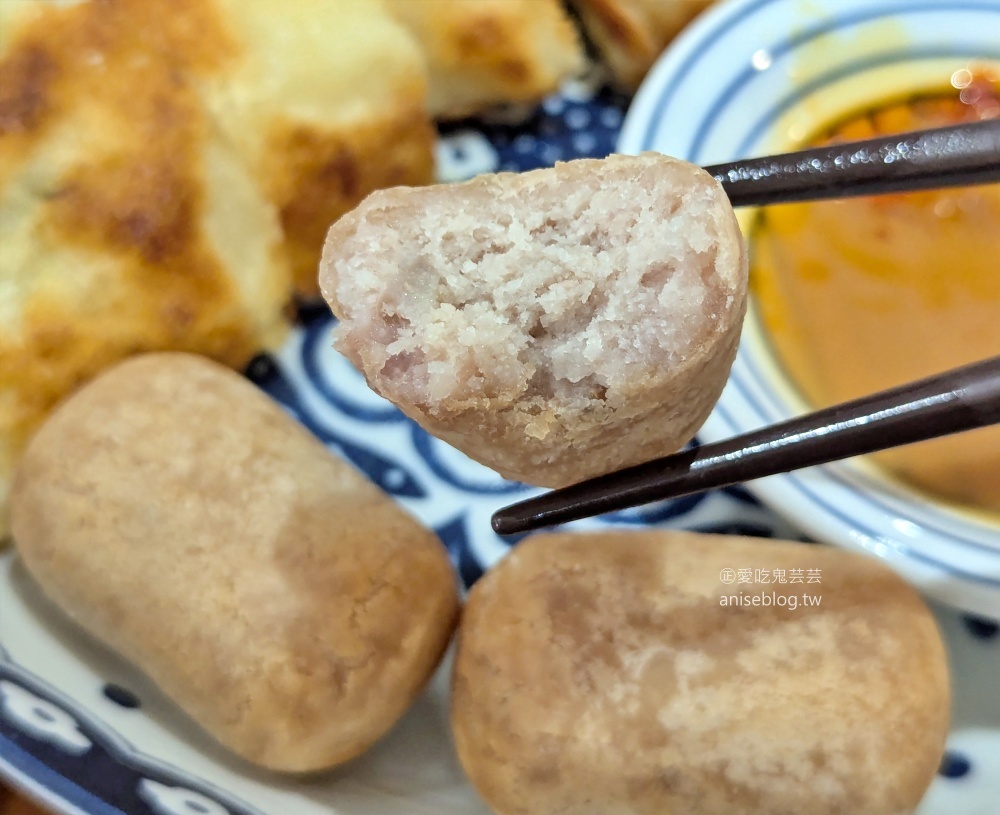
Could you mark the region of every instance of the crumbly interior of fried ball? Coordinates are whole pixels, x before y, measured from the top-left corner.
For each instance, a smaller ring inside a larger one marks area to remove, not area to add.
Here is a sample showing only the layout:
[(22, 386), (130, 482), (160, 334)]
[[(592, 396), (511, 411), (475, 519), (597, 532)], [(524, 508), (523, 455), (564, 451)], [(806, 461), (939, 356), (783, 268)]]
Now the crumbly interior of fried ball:
[(500, 181), (462, 187), (457, 205), (454, 191), (424, 190), (420, 196), (370, 209), (350, 239), (352, 246), (339, 270), (338, 300), (347, 306), (338, 343), (351, 358), (361, 359), (384, 395), (419, 405), (477, 400), (613, 400), (627, 396), (627, 390), (685, 361), (706, 339), (730, 305), (731, 287), (717, 283), (716, 249), (721, 226), (716, 220), (718, 193), (708, 178), (692, 177), (691, 167), (671, 165), (604, 169), (581, 180), (550, 175), (532, 184), (505, 185)]

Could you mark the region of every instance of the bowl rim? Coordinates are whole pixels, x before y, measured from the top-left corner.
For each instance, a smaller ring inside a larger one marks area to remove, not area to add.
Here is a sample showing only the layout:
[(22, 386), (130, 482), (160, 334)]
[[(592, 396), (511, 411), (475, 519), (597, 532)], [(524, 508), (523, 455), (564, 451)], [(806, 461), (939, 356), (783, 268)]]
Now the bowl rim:
[[(849, 26), (861, 26), (891, 17), (930, 28), (928, 15), (959, 12), (1000, 17), (1000, 0), (845, 0), (812, 3), (827, 12), (794, 26), (795, 15), (803, 10), (797, 0), (728, 0), (710, 8), (680, 35), (658, 60), (636, 95), (624, 121), (617, 152), (631, 154), (652, 150), (667, 152), (698, 164), (708, 164), (703, 146), (722, 110), (764, 69), (812, 41)], [(1000, 517), (967, 511), (900, 483), (866, 463), (840, 462), (790, 474), (777, 475), (744, 485), (767, 505), (818, 539), (877, 555), (930, 595), (968, 611), (1000, 615), (1000, 545)], [(715, 441), (788, 416), (806, 406), (772, 357), (751, 301), (733, 372), (718, 404), (698, 435), (704, 441)], [(1000, 46), (969, 53), (925, 33), (921, 41), (893, 45), (889, 55), (876, 51), (871, 58), (825, 66), (785, 100), (779, 96), (757, 99), (758, 121), (738, 143), (741, 152), (760, 140), (761, 122), (773, 122), (789, 104), (847, 76), (879, 68), (880, 63), (968, 57), (1000, 62)], [(678, 100), (696, 86), (700, 91), (695, 112), (682, 111), (696, 122), (683, 124), (681, 136), (664, 135), (664, 125)], [(766, 19), (774, 28), (765, 42), (747, 40), (741, 54), (711, 51)], [(773, 401), (755, 407), (756, 423), (740, 415), (747, 401), (751, 404), (763, 393)], [(893, 523), (899, 528), (917, 523), (923, 536), (919, 542), (893, 529)], [(867, 499), (866, 505), (838, 506), (846, 494)], [(737, 150), (728, 156), (711, 156), (712, 162), (739, 158)], [(754, 65), (756, 55), (765, 54), (767, 66)], [(786, 78), (782, 86), (786, 95), (793, 82)], [(709, 76), (723, 87), (716, 91)], [(922, 48), (920, 44), (934, 43), (934, 48)], [(936, 544), (928, 553), (928, 540)]]

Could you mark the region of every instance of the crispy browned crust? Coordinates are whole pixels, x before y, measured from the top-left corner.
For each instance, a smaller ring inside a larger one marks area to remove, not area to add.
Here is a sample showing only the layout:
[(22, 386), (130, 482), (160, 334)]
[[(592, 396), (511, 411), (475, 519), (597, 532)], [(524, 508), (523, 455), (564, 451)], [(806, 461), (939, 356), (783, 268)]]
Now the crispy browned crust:
[[(830, 548), (778, 541), (663, 531), (538, 535), (522, 543), (472, 588), (464, 614), (453, 671), (452, 722), (458, 756), (470, 779), (496, 812), (506, 815), (540, 815), (557, 812), (609, 812), (774, 815), (901, 815), (912, 811), (935, 776), (949, 728), (949, 685), (946, 654), (932, 614), (912, 588), (877, 560)], [(720, 599), (741, 594), (821, 595), (820, 607), (727, 606)], [(787, 570), (785, 583), (726, 585), (719, 573), (740, 568), (754, 574)], [(818, 570), (821, 583), (805, 584), (808, 570)], [(787, 582), (794, 569), (802, 570), (803, 584)]]
[(468, 115), (502, 103), (535, 101), (556, 90), (561, 82), (582, 72), (585, 62), (580, 36), (557, 0), (388, 0), (388, 8), (410, 31), (420, 44), (426, 56), (430, 78), (428, 105), (432, 115), (439, 118), (453, 118)]
[[(316, 271), (326, 227), (376, 187), (432, 181), (434, 131), (425, 109), (426, 79), (416, 46), (377, 3), (353, 3), (353, 24), (379, 23), (382, 40), (360, 49), (366, 56), (394, 43), (409, 47), (387, 56), (365, 88), (346, 87), (334, 71), (314, 71), (319, 100), (331, 88), (337, 98), (306, 114), (280, 97), (259, 98), (256, 77), (266, 71), (270, 41), (237, 24), (240, 4), (213, 0), (93, 0), (66, 6), (46, 2), (0, 7), (0, 220), (3, 224), (0, 270), (6, 285), (0, 323), (0, 538), (6, 531), (6, 493), (14, 464), (31, 433), (61, 398), (114, 362), (137, 352), (168, 349), (197, 352), (238, 369), (259, 351), (277, 346), (286, 333), (284, 312), (293, 289), (306, 297), (317, 295)], [(231, 122), (215, 104), (220, 97), (247, 103)], [(259, 13), (287, 16), (288, 8), (258, 3)], [(242, 141), (233, 130), (242, 127), (254, 138)]]
[[(64, 7), (41, 4), (22, 20), (0, 60), (0, 193), (3, 197), (5, 310), (0, 328), (0, 506), (15, 459), (30, 435), (57, 401), (102, 369), (128, 355), (145, 350), (170, 349), (197, 351), (237, 368), (263, 348), (276, 345), (284, 333), (281, 311), (288, 296), (289, 278), (274, 214), (265, 200), (252, 197), (227, 204), (254, 218), (249, 222), (262, 229), (250, 268), (232, 269), (207, 229), (210, 182), (205, 149), (222, 150), (193, 88), (178, 71), (214, 71), (230, 45), (219, 22), (203, 0), (136, 2), (106, 0)], [(6, 528), (4, 508), (0, 510), (0, 535)]]
[(416, 186), (432, 182), (434, 175), (433, 146), (437, 135), (423, 106), (419, 104), (420, 94), (415, 92), (411, 98), (403, 98), (391, 109), (357, 123), (335, 129), (302, 122), (274, 122), (268, 138), (263, 173), (270, 197), (278, 207), (291, 262), (296, 293), (306, 297), (319, 297), (317, 272), (323, 244), (329, 226), (376, 189), (403, 185)]
[(330, 455), (321, 443), (246, 379), (204, 358), (179, 354), (153, 354), (132, 358), (88, 383), (58, 409), (32, 439), (17, 474), (11, 500), (13, 536), (24, 563), (46, 594), (79, 624), (135, 664), (214, 738), (247, 760), (278, 771), (308, 771), (331, 767), (363, 752), (400, 717), (425, 684), (443, 654), (458, 615), (456, 583), (442, 543), (348, 463)]
[(597, 48), (603, 62), (607, 65), (616, 81), (629, 91), (637, 88), (646, 73), (664, 49), (683, 27), (715, 0), (570, 0), (577, 10), (585, 30)]

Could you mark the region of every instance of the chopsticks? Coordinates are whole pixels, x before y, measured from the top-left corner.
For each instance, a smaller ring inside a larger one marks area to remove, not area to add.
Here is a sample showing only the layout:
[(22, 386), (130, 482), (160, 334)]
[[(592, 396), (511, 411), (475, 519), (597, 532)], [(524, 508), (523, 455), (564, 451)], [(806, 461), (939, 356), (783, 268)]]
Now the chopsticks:
[(492, 519), (493, 530), (502, 535), (511, 535), (655, 501), (695, 493), (992, 424), (1000, 423), (1000, 355), (912, 383), (776, 424), (720, 442), (705, 445), (538, 496), (496, 511)]
[[(677, 497), (825, 463), (1000, 422), (1000, 356), (722, 441), (693, 449), (564, 488), (501, 509), (492, 516), (492, 527), (498, 534), (511, 535), (660, 500)], [(888, 136), (705, 167), (721, 183), (734, 207), (829, 199), (1000, 182), (1000, 120), (988, 120)]]
[(721, 183), (734, 207), (837, 198), (978, 184), (1000, 181), (1000, 118), (900, 134), (711, 166), (704, 168)]

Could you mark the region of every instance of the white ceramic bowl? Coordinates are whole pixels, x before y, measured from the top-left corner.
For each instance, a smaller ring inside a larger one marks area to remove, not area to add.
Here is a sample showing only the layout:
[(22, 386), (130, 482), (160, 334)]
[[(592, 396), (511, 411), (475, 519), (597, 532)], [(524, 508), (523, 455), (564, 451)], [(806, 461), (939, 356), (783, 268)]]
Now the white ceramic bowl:
[[(797, 141), (843, 115), (899, 97), (900, 92), (936, 89), (969, 60), (1000, 62), (1000, 0), (730, 0), (706, 13), (665, 53), (643, 85), (626, 118), (618, 149), (622, 154), (654, 150), (706, 165), (792, 149)], [(964, 513), (892, 482), (865, 462), (851, 461), (763, 479), (748, 485), (762, 500), (819, 540), (867, 551), (881, 557), (930, 596), (966, 610), (1000, 617), (1000, 519)], [(794, 415), (808, 409), (773, 359), (752, 302), (737, 359), (723, 397), (699, 436), (705, 441), (726, 438)], [(745, 233), (753, 213), (740, 212)]]

